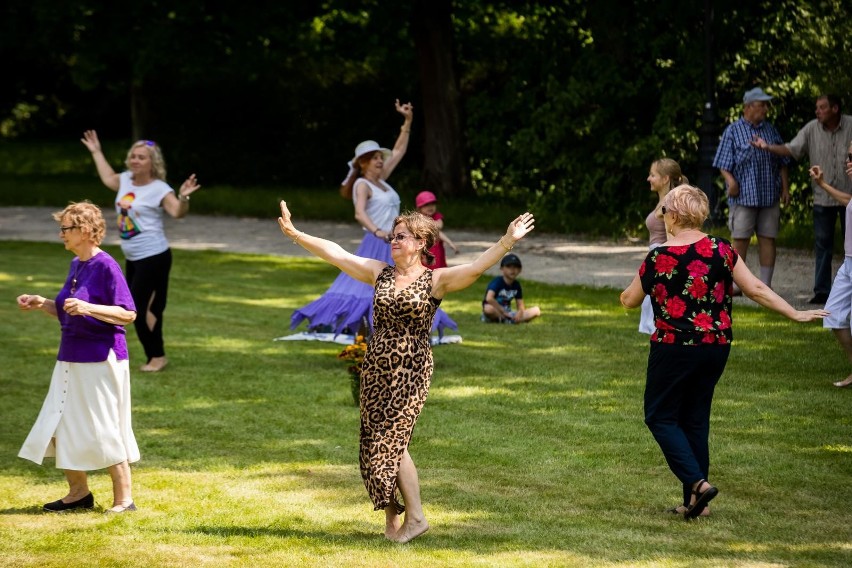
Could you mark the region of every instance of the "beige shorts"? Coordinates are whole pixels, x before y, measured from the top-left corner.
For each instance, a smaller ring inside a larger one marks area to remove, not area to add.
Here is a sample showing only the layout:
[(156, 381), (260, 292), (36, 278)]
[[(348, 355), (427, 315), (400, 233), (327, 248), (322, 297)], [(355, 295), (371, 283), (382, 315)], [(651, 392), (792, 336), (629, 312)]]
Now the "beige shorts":
[(780, 216), (780, 202), (770, 207), (750, 207), (731, 204), (729, 208), (728, 225), (733, 239), (749, 239), (755, 232), (759, 237), (776, 238), (779, 232)]

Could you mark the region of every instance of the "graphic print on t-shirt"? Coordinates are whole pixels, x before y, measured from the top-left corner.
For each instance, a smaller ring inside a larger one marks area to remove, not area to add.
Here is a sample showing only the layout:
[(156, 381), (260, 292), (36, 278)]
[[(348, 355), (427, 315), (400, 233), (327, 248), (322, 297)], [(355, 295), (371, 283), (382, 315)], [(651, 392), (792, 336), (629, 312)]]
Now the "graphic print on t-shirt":
[(120, 239), (129, 239), (141, 233), (141, 231), (137, 226), (131, 215), (132, 203), (135, 199), (135, 193), (127, 193), (115, 204), (118, 212), (117, 224), (120, 232)]
[(514, 289), (510, 289), (502, 288), (499, 292), (495, 297), (496, 300), (503, 308), (508, 309), (511, 305), (512, 300), (514, 299), (518, 291)]

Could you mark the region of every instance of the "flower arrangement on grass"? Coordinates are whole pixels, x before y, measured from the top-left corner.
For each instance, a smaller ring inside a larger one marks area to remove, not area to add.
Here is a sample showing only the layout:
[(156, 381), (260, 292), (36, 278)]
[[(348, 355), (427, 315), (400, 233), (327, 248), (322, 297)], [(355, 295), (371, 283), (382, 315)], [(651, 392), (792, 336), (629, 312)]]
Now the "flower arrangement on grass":
[(357, 406), (359, 403), (359, 396), (361, 367), (367, 347), (366, 338), (362, 335), (357, 335), (354, 343), (346, 346), (344, 350), (338, 354), (337, 358), (350, 362), (347, 368), (350, 376), (350, 384), (353, 400)]

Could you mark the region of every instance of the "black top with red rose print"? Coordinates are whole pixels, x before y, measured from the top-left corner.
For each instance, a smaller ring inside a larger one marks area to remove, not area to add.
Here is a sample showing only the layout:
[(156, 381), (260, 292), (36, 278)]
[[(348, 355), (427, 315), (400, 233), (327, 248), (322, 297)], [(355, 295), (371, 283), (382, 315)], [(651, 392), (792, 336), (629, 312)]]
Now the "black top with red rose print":
[(661, 245), (649, 252), (639, 271), (643, 291), (651, 297), (656, 330), (651, 336), (650, 342), (686, 345), (716, 344), (727, 345), (733, 340), (731, 324), (733, 270), (739, 256), (728, 241), (708, 235), (693, 244), (676, 246)]

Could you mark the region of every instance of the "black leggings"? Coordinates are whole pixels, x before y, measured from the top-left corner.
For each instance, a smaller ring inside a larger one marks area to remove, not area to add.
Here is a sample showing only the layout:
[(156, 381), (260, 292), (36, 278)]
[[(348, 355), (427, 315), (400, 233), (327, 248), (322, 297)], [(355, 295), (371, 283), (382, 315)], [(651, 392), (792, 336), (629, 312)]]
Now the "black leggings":
[[(169, 276), (172, 260), (172, 252), (168, 248), (165, 252), (136, 261), (126, 260), (126, 278), (138, 313), (134, 325), (139, 339), (143, 347), (148, 362), (155, 357), (161, 357), (165, 355), (162, 332), (163, 314), (166, 306)], [(153, 327), (149, 327), (148, 318), (149, 312), (155, 319)]]

